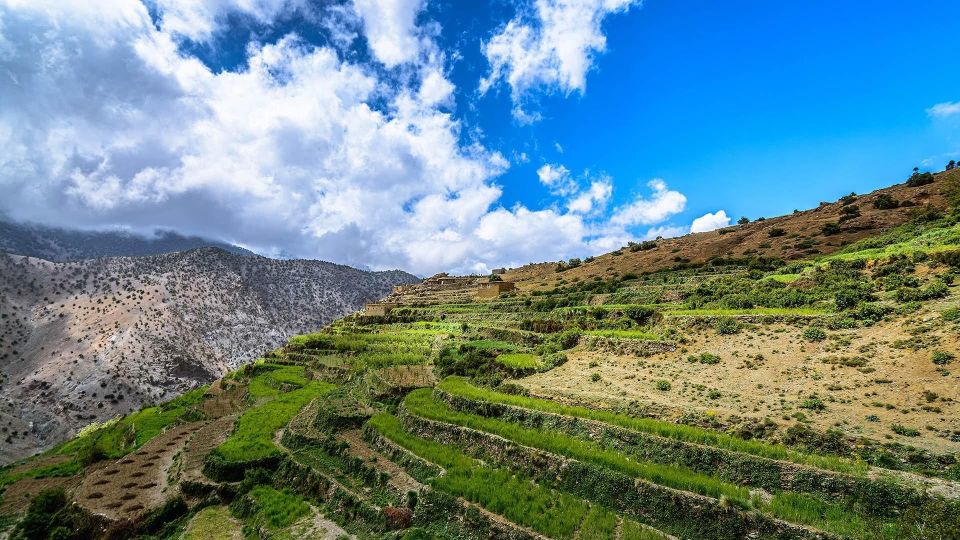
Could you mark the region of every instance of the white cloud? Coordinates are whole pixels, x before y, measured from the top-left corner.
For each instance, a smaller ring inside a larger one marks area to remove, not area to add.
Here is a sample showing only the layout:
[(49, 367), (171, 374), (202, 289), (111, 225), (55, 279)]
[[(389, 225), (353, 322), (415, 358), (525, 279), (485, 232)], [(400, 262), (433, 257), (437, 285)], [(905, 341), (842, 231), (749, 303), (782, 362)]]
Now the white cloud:
[(424, 105), (430, 107), (440, 105), (449, 105), (452, 99), (455, 86), (445, 78), (439, 70), (433, 68), (427, 70), (423, 77), (419, 91), (419, 101)]
[(607, 176), (599, 180), (592, 181), (588, 189), (577, 195), (568, 202), (568, 211), (575, 213), (586, 214), (602, 210), (606, 205), (612, 195), (613, 187), (612, 182)]
[(706, 232), (725, 227), (730, 225), (730, 219), (727, 215), (724, 210), (720, 210), (714, 213), (708, 213), (693, 220), (689, 232), (693, 233)]
[(665, 226), (653, 227), (646, 231), (642, 238), (644, 240), (653, 240), (659, 238), (671, 238), (687, 234), (689, 228), (680, 226), (664, 225)]
[(660, 181), (650, 182), (653, 193), (608, 213), (614, 185), (608, 177), (584, 173), (576, 178), (561, 164), (542, 166), (537, 177), (556, 194), (545, 208), (504, 207), (495, 180), (510, 166), (506, 157), (475, 142), (462, 143), (461, 125), (451, 112), (453, 86), (445, 77), (442, 63), (419, 48), (409, 69), (399, 76), (350, 60), (331, 48), (311, 45), (292, 34), (271, 43), (249, 45), (244, 69), (216, 72), (180, 49), (177, 41), (188, 34), (199, 38), (217, 32), (225, 4), (235, 4), (272, 25), (271, 16), (286, 17), (280, 2), (225, 2), (189, 19), (189, 3), (165, 2), (164, 22), (177, 8), (181, 21), (155, 25), (143, 4), (133, 0), (0, 2), (0, 194), (0, 210), (12, 217), (71, 227), (99, 228), (120, 225), (144, 232), (160, 227), (237, 242), (265, 254), (317, 258), (373, 268), (404, 268), (424, 275), (438, 271), (469, 272), (613, 250), (631, 237), (630, 227), (655, 225), (682, 210), (686, 198)]
[(624, 227), (639, 225), (649, 225), (661, 222), (684, 210), (686, 203), (686, 198), (682, 193), (669, 189), (663, 179), (653, 179), (646, 184), (652, 191), (652, 195), (649, 199), (638, 195), (632, 203), (616, 208), (610, 222), (614, 225)]
[(270, 23), (282, 13), (309, 9), (309, 4), (303, 0), (152, 0), (160, 17), (160, 27), (165, 32), (188, 38), (195, 41), (205, 41), (210, 39), (217, 31), (229, 14), (236, 13), (250, 17), (262, 24)]
[(553, 195), (568, 195), (577, 190), (577, 184), (575, 180), (568, 169), (564, 165), (545, 164), (538, 169), (537, 173), (540, 183), (548, 188)]
[(424, 6), (423, 0), (354, 0), (355, 9), (362, 19), (366, 37), (375, 57), (386, 66), (391, 68), (400, 64), (415, 61), (421, 49), (421, 42), (417, 34), (416, 17)]
[(929, 116), (942, 118), (956, 115), (960, 115), (960, 102), (942, 102), (935, 105), (926, 110)]
[(534, 0), (533, 9), (522, 10), (483, 45), (483, 51), (490, 65), (490, 72), (480, 83), (480, 93), (485, 93), (500, 81), (509, 85), (514, 103), (514, 116), (524, 122), (536, 120), (538, 115), (524, 110), (523, 102), (526, 94), (533, 90), (560, 91), (568, 94), (575, 91), (584, 92), (586, 85), (586, 74), (593, 66), (595, 55), (606, 51), (606, 38), (601, 29), (603, 20), (610, 14), (627, 11), (632, 5), (639, 4), (639, 0)]

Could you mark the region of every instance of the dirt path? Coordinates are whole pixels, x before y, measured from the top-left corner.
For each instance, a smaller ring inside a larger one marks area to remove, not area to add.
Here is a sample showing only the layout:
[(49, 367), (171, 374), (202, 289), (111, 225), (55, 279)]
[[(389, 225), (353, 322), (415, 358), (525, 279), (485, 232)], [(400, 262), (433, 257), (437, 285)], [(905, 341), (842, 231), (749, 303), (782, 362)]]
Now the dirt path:
[(160, 506), (170, 497), (173, 487), (168, 485), (167, 476), (175, 455), (183, 448), (190, 437), (208, 423), (206, 422), (191, 422), (167, 430), (154, 438), (138, 450), (86, 476), (77, 490), (75, 500), (88, 511), (115, 520), (132, 518)]
[(337, 540), (343, 538), (355, 539), (356, 537), (350, 534), (336, 523), (326, 518), (316, 507), (311, 506), (311, 515), (307, 516), (291, 526), (288, 531), (291, 537), (298, 539), (321, 540)]
[(360, 430), (351, 430), (342, 432), (337, 435), (338, 439), (348, 443), (349, 447), (348, 451), (350, 455), (354, 456), (374, 465), (376, 469), (386, 471), (390, 476), (388, 483), (402, 496), (409, 491), (420, 491), (424, 486), (409, 475), (406, 471), (371, 448), (363, 441)]

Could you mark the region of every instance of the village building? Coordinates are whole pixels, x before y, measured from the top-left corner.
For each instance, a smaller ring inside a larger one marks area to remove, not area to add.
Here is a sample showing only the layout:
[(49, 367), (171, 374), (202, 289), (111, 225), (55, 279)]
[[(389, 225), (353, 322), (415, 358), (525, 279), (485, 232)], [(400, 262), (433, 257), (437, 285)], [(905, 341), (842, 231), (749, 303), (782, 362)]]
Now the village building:
[(389, 314), (392, 309), (398, 307), (398, 304), (394, 303), (367, 303), (364, 307), (364, 315), (369, 316), (385, 316)]
[(515, 285), (513, 282), (501, 281), (493, 281), (489, 282), (478, 284), (477, 295), (480, 298), (495, 298), (503, 293), (515, 290)]

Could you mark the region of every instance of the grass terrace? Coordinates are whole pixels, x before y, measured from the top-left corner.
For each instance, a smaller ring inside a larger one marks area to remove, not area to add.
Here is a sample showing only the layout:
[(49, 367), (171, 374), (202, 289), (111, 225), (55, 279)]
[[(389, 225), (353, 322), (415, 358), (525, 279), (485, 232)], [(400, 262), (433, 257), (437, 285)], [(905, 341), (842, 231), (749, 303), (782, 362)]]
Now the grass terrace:
[(449, 377), (438, 383), (438, 388), (448, 393), (469, 399), (532, 409), (544, 412), (599, 421), (624, 428), (688, 442), (712, 446), (772, 459), (784, 460), (829, 470), (851, 474), (865, 474), (869, 467), (864, 463), (839, 457), (804, 453), (783, 446), (755, 440), (747, 440), (723, 433), (692, 426), (667, 422), (649, 418), (638, 418), (614, 412), (567, 405), (548, 400), (498, 392), (470, 384), (466, 379), (459, 377)]
[(756, 307), (747, 309), (670, 309), (663, 312), (666, 316), (689, 317), (708, 317), (723, 316), (727, 317), (738, 316), (764, 315), (771, 316), (821, 316), (830, 314), (828, 310), (807, 307), (789, 308), (772, 308)]
[(410, 393), (404, 401), (405, 407), (415, 415), (434, 420), (495, 434), (520, 444), (598, 465), (658, 484), (718, 498), (723, 497), (741, 507), (750, 507), (750, 497), (747, 489), (681, 467), (634, 460), (618, 452), (605, 449), (595, 443), (583, 441), (556, 431), (526, 428), (516, 424), (492, 418), (451, 410), (443, 403), (434, 399), (429, 389), (420, 389)]
[(509, 368), (516, 370), (539, 369), (544, 365), (540, 357), (537, 355), (529, 353), (509, 353), (496, 356), (496, 362), (501, 364)]
[[(465, 499), (516, 523), (558, 540), (581, 538), (613, 538), (618, 518), (613, 512), (563, 492), (536, 484), (505, 469), (487, 466), (449, 446), (413, 435), (406, 431), (396, 417), (385, 413), (381, 413), (371, 418), (368, 424), (380, 434), (421, 458), (445, 469), (445, 474), (431, 480), (431, 484), (437, 489)], [(642, 540), (664, 537), (629, 520), (625, 520), (621, 540)]]
[(630, 330), (608, 329), (604, 329), (600, 330), (588, 330), (583, 332), (583, 334), (608, 338), (643, 340), (660, 340), (661, 336), (655, 334), (644, 330)]
[[(248, 391), (259, 403), (248, 410), (241, 416), (233, 433), (214, 451), (223, 459), (230, 462), (240, 462), (253, 461), (278, 455), (280, 451), (273, 442), (274, 434), (289, 422), (291, 418), (313, 399), (329, 392), (335, 387), (331, 384), (305, 379), (303, 366), (276, 366), (268, 364), (257, 365), (259, 373), (255, 374), (250, 381)], [(285, 392), (284, 388), (292, 387), (296, 388)]]

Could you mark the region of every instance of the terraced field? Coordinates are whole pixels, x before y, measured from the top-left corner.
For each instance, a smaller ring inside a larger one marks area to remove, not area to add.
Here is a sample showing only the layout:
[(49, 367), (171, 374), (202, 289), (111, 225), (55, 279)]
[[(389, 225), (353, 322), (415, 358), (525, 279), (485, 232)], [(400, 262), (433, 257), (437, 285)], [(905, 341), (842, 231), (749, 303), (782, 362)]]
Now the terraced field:
[(950, 243), (960, 212), (921, 220), (842, 250), (839, 255), (788, 262), (764, 257), (713, 260), (645, 273), (567, 280), (562, 266), (539, 267), (558, 275), (530, 277), (532, 285), (490, 300), (478, 300), (472, 290), (417, 285), (385, 299), (398, 305), (386, 316), (352, 315), (314, 333), (292, 337), (287, 344), (202, 390), (88, 430), (59, 448), (3, 470), (2, 527), (14, 534), (159, 538), (251, 538), (664, 539), (851, 539), (960, 538), (960, 359), (960, 253)]

